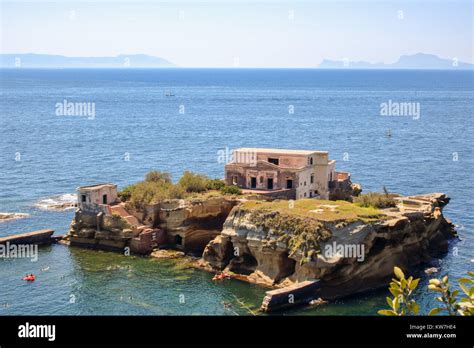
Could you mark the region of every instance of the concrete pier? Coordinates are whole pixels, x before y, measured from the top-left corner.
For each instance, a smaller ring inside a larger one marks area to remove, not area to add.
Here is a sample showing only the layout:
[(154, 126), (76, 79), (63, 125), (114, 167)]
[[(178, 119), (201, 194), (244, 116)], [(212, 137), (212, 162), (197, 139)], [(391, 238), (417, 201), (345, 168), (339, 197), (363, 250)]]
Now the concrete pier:
[(8, 236), (4, 237), (0, 237), (0, 244), (6, 244), (7, 242), (10, 244), (49, 244), (54, 242), (56, 240), (52, 236), (55, 230), (47, 229), (42, 229), (44, 230), (39, 230), (25, 233)]
[(290, 308), (296, 306), (309, 304), (309, 302), (315, 298), (318, 282), (317, 280), (311, 281), (308, 280), (291, 286), (275, 290), (267, 291), (262, 303), (261, 308), (262, 312), (267, 312)]

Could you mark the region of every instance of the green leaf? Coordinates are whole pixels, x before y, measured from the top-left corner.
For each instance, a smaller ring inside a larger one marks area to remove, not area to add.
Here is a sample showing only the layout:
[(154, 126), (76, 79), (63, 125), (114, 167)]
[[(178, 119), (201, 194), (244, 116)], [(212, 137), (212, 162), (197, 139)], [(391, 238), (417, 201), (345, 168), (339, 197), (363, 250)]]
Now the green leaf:
[(433, 278), (435, 279), (431, 279), (429, 280), (429, 284), (430, 284), (434, 285), (439, 286), (441, 283), (439, 279)]
[(390, 288), (389, 290), (391, 294), (395, 297), (399, 296), (401, 293), (399, 289)]
[(404, 289), (407, 287), (407, 281), (404, 279), (402, 279), (401, 282), (401, 288)]
[(442, 280), (443, 283), (447, 284), (449, 279), (448, 280), (448, 275), (447, 275), (443, 277)]
[(474, 278), (474, 272), (468, 271), (467, 274), (472, 277)]
[(410, 287), (410, 289), (413, 290), (415, 290), (417, 287), (419, 283), (419, 280), (421, 279), (415, 279), (411, 282)]
[(393, 303), (392, 307), (395, 311), (399, 311), (398, 310), (400, 306), (399, 302), (398, 297), (395, 297), (392, 302)]
[(390, 297), (386, 297), (387, 304), (392, 308), (393, 302), (392, 304), (392, 299)]
[(397, 316), (397, 312), (396, 314), (393, 310), (380, 310), (377, 312), (379, 315), (392, 316)]
[(470, 296), (470, 290), (471, 290), (473, 289), (468, 289), (463, 283), (459, 282), (459, 285), (463, 291), (466, 295)]
[(429, 286), (428, 284), (428, 289), (435, 291), (442, 292), (442, 289), (437, 287), (438, 286), (436, 286), (432, 284), (430, 284)]
[(414, 302), (412, 306), (412, 310), (415, 315), (417, 315), (419, 313), (420, 307), (418, 303)]
[(428, 315), (431, 316), (433, 316), (439, 313), (444, 309), (441, 308), (435, 308), (431, 309)]
[(400, 280), (404, 279), (405, 277), (404, 273), (403, 272), (400, 268), (395, 266), (394, 269), (394, 273), (396, 277)]

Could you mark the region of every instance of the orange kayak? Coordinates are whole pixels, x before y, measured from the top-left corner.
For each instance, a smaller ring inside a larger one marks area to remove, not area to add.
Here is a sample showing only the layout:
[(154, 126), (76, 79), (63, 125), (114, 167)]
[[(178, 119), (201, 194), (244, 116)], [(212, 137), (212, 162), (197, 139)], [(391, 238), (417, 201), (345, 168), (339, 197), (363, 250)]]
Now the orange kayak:
[(35, 281), (36, 277), (33, 275), (31, 276), (27, 276), (23, 277), (23, 280), (28, 281)]

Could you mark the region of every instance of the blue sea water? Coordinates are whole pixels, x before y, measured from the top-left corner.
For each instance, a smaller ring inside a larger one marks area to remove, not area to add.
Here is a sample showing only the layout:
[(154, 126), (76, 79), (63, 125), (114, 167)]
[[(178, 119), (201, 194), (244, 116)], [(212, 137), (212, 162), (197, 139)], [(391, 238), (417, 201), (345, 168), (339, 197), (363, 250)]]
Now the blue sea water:
[[(451, 243), (449, 254), (440, 260), (440, 274), (458, 278), (474, 267), (474, 221), (472, 210), (474, 156), (472, 143), (474, 107), (474, 71), (367, 71), (287, 69), (4, 69), (0, 73), (0, 212), (21, 212), (31, 214), (27, 218), (0, 223), (0, 236), (44, 228), (53, 228), (57, 234), (66, 234), (73, 215), (73, 210), (59, 212), (40, 209), (34, 204), (50, 197), (73, 193), (77, 186), (101, 182), (115, 182), (121, 187), (139, 180), (151, 169), (170, 171), (176, 180), (184, 170), (201, 172), (213, 177), (223, 177), (223, 164), (219, 160), (218, 152), (240, 147), (266, 147), (327, 150), (339, 169), (352, 172), (353, 181), (361, 183), (365, 191), (380, 191), (384, 185), (388, 190), (404, 194), (446, 192), (452, 199), (444, 212), (458, 227), (461, 241)], [(0, 314), (205, 314), (232, 315), (249, 313), (242, 302), (254, 309), (259, 308), (265, 289), (235, 281), (214, 285), (208, 273), (181, 268), (178, 263), (52, 245), (41, 249), (38, 262), (16, 259), (0, 260)], [(375, 314), (377, 309), (385, 306), (385, 290), (338, 301), (318, 308), (294, 310), (285, 314), (347, 315)], [(95, 103), (95, 117), (56, 115), (56, 104), (65, 101)], [(380, 116), (381, 103), (419, 103), (421, 116)], [(427, 276), (423, 276), (416, 296), (424, 313), (434, 305), (433, 294), (426, 292)], [(36, 273), (39, 279), (31, 285), (20, 280), (28, 272)], [(225, 309), (221, 301), (232, 303), (231, 310)]]

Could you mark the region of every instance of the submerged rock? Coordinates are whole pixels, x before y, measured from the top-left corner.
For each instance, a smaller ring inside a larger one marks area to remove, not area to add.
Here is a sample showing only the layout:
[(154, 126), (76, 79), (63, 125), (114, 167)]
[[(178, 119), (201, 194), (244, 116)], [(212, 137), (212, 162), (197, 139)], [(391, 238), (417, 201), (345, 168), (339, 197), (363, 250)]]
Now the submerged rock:
[(167, 249), (160, 249), (162, 250), (157, 250), (153, 251), (150, 255), (152, 257), (160, 259), (170, 259), (181, 258), (185, 256), (185, 253), (180, 251), (173, 250)]
[(29, 216), (29, 214), (23, 213), (7, 213), (3, 212), (5, 213), (0, 213), (0, 222), (8, 221), (18, 219), (25, 218)]

